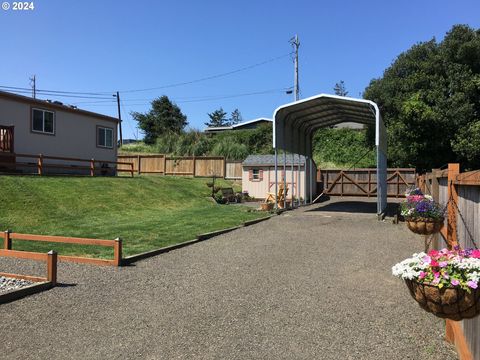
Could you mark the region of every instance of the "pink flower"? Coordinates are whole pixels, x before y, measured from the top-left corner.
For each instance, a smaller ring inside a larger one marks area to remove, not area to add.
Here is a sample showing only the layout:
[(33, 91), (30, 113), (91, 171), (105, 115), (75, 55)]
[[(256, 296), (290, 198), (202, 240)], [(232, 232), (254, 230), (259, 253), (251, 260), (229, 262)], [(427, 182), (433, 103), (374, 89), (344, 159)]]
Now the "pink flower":
[(476, 249), (472, 251), (471, 256), (474, 258), (480, 258), (480, 250)]
[(449, 279), (449, 276), (447, 272), (445, 272), (442, 274), (445, 279)]
[(434, 273), (434, 277), (437, 278), (441, 277), (440, 276), (440, 273), (438, 272), (432, 272)]
[(430, 265), (430, 266), (434, 267), (438, 267), (439, 265), (439, 263), (437, 261), (433, 260), (431, 260)]
[(429, 251), (428, 254), (429, 256), (434, 257), (435, 257), (439, 255), (439, 251), (433, 249)]
[(446, 261), (441, 261), (439, 264), (440, 267), (443, 268), (447, 266), (448, 266), (448, 262)]
[(419, 275), (419, 279), (424, 279), (427, 274), (426, 272), (422, 271), (421, 271)]
[(436, 285), (440, 282), (440, 278), (439, 277), (435, 277), (433, 281), (432, 282), (433, 285)]
[(467, 284), (470, 288), (475, 289), (477, 289), (478, 285), (477, 282), (471, 280), (467, 282)]
[(429, 264), (430, 264), (431, 260), (432, 261), (430, 256), (426, 255), (428, 256), (424, 256), (422, 259), (423, 262)]
[(459, 280), (455, 279), (452, 279), (451, 282), (452, 285), (455, 286), (459, 285), (460, 284)]

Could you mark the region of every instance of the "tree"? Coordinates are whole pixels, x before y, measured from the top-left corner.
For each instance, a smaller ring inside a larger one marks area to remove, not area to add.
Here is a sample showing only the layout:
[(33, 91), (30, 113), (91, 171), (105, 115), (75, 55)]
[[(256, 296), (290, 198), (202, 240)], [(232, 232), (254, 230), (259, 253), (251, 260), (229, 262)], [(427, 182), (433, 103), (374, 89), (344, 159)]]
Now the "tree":
[(375, 101), (379, 106), (387, 129), (388, 139), (388, 155), (390, 164), (394, 166), (414, 166), (421, 170), (439, 167), (449, 162), (460, 162), (467, 167), (480, 167), (480, 87), (480, 30), (475, 30), (467, 26), (456, 25), (446, 35), (443, 41), (439, 43), (433, 40), (417, 44), (398, 56), (392, 65), (386, 69), (381, 78), (372, 80), (365, 92), (365, 98)]
[(243, 119), (241, 114), (238, 108), (237, 108), (231, 113), (231, 117), (229, 123), (230, 125), (234, 125), (239, 123), (242, 122)]
[(222, 107), (218, 108), (220, 109), (214, 111), (214, 112), (208, 114), (210, 121), (205, 123), (204, 124), (209, 127), (217, 127), (228, 126), (228, 121), (226, 117), (227, 113), (224, 111)]
[(151, 101), (151, 109), (146, 113), (132, 112), (131, 115), (134, 120), (138, 122), (139, 127), (145, 134), (144, 140), (146, 144), (153, 144), (160, 135), (167, 133), (180, 134), (188, 123), (187, 118), (176, 104), (172, 103), (166, 95)]
[(334, 93), (339, 96), (343, 96), (344, 97), (348, 95), (348, 91), (346, 89), (345, 84), (343, 80), (342, 80), (338, 83), (336, 83), (333, 89), (334, 89)]

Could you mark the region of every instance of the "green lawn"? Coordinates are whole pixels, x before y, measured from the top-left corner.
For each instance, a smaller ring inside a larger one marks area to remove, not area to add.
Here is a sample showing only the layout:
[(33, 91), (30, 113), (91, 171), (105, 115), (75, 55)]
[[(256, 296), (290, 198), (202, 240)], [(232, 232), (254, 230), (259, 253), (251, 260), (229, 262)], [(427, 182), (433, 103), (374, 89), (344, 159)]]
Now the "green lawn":
[[(12, 228), (13, 232), (108, 239), (120, 237), (124, 240), (123, 255), (127, 256), (193, 239), (198, 234), (238, 225), (245, 221), (265, 216), (266, 214), (255, 212), (247, 212), (246, 207), (235, 205), (217, 205), (209, 199), (210, 190), (206, 185), (209, 179), (151, 176), (145, 176), (132, 178), (122, 177), (45, 177), (23, 176), (0, 176), (0, 231)], [(45, 252), (54, 248), (59, 254), (98, 257), (111, 257), (113, 252), (110, 248), (13, 240), (13, 249)], [(216, 185), (231, 186), (231, 183), (218, 179)]]

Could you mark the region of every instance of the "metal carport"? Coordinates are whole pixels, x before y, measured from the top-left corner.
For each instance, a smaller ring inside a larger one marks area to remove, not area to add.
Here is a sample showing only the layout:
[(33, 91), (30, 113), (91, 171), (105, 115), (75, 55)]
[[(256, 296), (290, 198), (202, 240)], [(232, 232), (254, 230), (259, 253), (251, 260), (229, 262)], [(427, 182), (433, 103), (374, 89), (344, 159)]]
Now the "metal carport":
[[(309, 191), (311, 204), (313, 200), (313, 187), (317, 177), (313, 175), (312, 144), (313, 134), (317, 129), (334, 125), (345, 122), (354, 122), (367, 125), (375, 125), (376, 133), (375, 140), (377, 159), (377, 211), (379, 215), (384, 213), (387, 203), (387, 145), (386, 130), (377, 104), (368, 100), (325, 94), (320, 94), (309, 98), (283, 105), (276, 109), (273, 116), (274, 123), (273, 128), (273, 146), (275, 150), (275, 193), (278, 194), (278, 154), (279, 150), (283, 151), (283, 165), (285, 171), (286, 165), (286, 153), (293, 157), (297, 154), (305, 156), (310, 169), (309, 176), (305, 178), (305, 189)], [(284, 175), (283, 182), (286, 189), (286, 180)], [(279, 207), (276, 199), (275, 207)], [(286, 198), (284, 206), (286, 206)]]

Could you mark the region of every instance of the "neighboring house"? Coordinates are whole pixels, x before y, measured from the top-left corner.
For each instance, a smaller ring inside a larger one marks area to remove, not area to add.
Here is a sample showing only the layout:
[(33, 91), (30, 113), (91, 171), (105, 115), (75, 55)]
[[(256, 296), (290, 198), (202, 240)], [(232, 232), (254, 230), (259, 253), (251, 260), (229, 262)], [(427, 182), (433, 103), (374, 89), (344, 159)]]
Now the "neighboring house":
[(66, 106), (61, 103), (35, 99), (28, 97), (0, 91), (0, 152), (4, 155), (9, 153), (37, 155), (41, 154), (50, 156), (111, 161), (117, 161), (117, 131), (118, 119), (108, 116), (78, 109), (72, 106)]
[(363, 124), (352, 122), (343, 122), (345, 123), (340, 123), (336, 125), (333, 125), (332, 128), (341, 129), (341, 128), (345, 128), (357, 130), (361, 130), (365, 129), (365, 125)]
[(264, 124), (271, 124), (274, 122), (270, 119), (264, 118), (259, 118), (257, 119), (256, 119), (244, 122), (229, 126), (217, 127), (208, 127), (204, 130), (204, 134), (205, 133), (211, 134), (225, 131), (236, 130), (254, 129), (258, 127), (259, 125)]
[[(275, 193), (275, 155), (250, 155), (242, 162), (242, 191), (248, 191), (249, 195), (258, 199), (265, 199), (269, 192)], [(305, 156), (294, 155), (294, 161), (293, 182), (294, 196), (298, 198), (298, 191), (300, 186), (300, 198), (305, 199), (305, 194), (310, 195), (310, 184), (304, 180), (310, 178), (309, 166), (305, 167)], [(287, 155), (287, 163), (285, 178), (288, 190), (287, 197), (290, 200), (292, 193), (292, 174), (291, 170), (292, 160), (292, 155)], [(283, 182), (284, 177), (283, 164), (283, 155), (278, 155), (278, 183)], [(313, 196), (315, 196), (316, 184), (316, 167), (314, 163), (313, 168), (313, 187), (314, 191)]]

